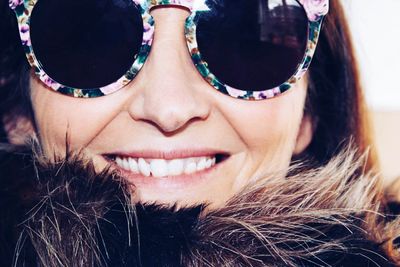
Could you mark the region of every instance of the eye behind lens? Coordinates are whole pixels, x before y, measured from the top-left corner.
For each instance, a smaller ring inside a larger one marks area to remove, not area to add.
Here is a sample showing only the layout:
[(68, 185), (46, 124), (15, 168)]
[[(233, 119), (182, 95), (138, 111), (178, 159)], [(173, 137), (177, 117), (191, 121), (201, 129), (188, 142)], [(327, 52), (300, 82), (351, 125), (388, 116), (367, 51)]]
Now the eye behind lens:
[(207, 62), (210, 70), (221, 82), (235, 88), (250, 91), (262, 91), (276, 87), (287, 81), (296, 71), (305, 54), (308, 35), (308, 18), (304, 9), (296, 0), (257, 0), (215, 1), (211, 0), (206, 3), (210, 7), (210, 11), (199, 13), (197, 17), (197, 26), (196, 33), (198, 46), (203, 60)]
[(140, 12), (137, 6), (130, 0), (39, 0), (32, 11), (30, 26), (30, 31), (33, 50), (37, 59), (47, 75), (59, 83), (70, 87), (84, 89), (103, 87), (116, 81), (128, 71), (140, 49), (143, 37), (143, 24)]

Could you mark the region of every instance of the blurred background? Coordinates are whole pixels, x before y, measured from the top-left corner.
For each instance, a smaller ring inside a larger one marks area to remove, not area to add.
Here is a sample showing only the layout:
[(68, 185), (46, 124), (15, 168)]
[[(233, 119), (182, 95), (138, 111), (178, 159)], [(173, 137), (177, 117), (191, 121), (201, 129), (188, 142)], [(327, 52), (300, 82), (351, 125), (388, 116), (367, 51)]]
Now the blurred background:
[(382, 0), (378, 1), (370, 0), (341, 0), (347, 11), (353, 36), (356, 51), (360, 65), (363, 85), (366, 91), (367, 100), (373, 121), (377, 148), (380, 158), (383, 173), (387, 183), (400, 176), (400, 57), (400, 0)]

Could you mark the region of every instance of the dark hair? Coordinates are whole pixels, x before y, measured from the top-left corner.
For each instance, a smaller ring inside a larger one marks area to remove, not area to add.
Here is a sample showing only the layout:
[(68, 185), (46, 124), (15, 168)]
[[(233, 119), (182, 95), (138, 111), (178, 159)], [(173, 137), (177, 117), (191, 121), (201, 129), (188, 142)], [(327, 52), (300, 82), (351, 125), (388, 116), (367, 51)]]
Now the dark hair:
[(324, 163), (335, 155), (343, 148), (353, 143), (362, 154), (369, 149), (368, 159), (366, 170), (377, 170), (377, 158), (371, 136), (370, 124), (360, 81), (358, 66), (354, 51), (350, 32), (342, 5), (339, 1), (330, 1), (330, 12), (325, 19), (323, 29), (313, 62), (309, 70), (310, 84), (306, 106), (306, 112), (312, 115), (315, 127), (313, 140), (305, 153), (315, 159), (320, 163)]
[[(306, 107), (306, 112), (312, 116), (315, 127), (314, 137), (311, 144), (302, 156), (312, 158), (321, 165), (338, 153), (342, 147), (346, 146), (350, 142), (357, 146), (361, 152), (365, 151), (372, 143), (369, 133), (369, 127), (355, 58), (349, 31), (343, 9), (338, 0), (330, 2), (330, 11), (325, 20), (319, 43), (314, 60), (309, 71), (310, 85)], [(1, 31), (2, 41), (0, 45), (0, 118), (7, 114), (12, 116), (23, 115), (32, 117), (32, 113), (29, 98), (28, 66), (19, 39), (16, 20), (5, 0), (0, 5)], [(375, 163), (375, 154), (371, 151), (367, 168), (370, 171)], [(3, 122), (0, 122), (0, 128), (4, 129)]]
[(9, 116), (9, 122), (12, 124), (16, 117), (21, 115), (29, 118), (32, 117), (31, 106), (29, 94), (29, 66), (24, 53), (19, 36), (17, 22), (15, 15), (12, 12), (8, 5), (8, 1), (4, 0), (0, 0), (0, 34), (1, 38), (0, 45), (0, 142), (7, 142), (7, 139), (4, 127), (4, 121), (5, 115)]

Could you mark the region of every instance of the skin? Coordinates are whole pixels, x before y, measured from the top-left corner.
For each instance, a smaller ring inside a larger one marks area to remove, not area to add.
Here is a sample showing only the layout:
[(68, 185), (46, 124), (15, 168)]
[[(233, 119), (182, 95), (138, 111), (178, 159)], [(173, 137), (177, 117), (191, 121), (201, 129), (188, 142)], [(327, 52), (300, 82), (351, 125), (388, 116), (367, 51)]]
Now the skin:
[(151, 185), (137, 185), (135, 196), (137, 201), (185, 205), (208, 202), (212, 208), (220, 206), (246, 186), (251, 180), (264, 179), (270, 174), (286, 170), (293, 155), (298, 154), (306, 148), (312, 138), (311, 121), (302, 115), (307, 91), (306, 78), (299, 82), (293, 89), (279, 97), (263, 101), (246, 101), (235, 99), (220, 93), (214, 89), (203, 79), (195, 68), (188, 53), (183, 33), (185, 19), (189, 13), (184, 9), (173, 7), (162, 7), (152, 11), (156, 24), (155, 38), (150, 56), (138, 76), (128, 86), (109, 96), (92, 99), (78, 99), (62, 95), (47, 88), (36, 78), (32, 74), (31, 83), (31, 98), (34, 111), (36, 134), (48, 155), (65, 152), (65, 140), (67, 131), (70, 144), (72, 150), (84, 149), (85, 154), (93, 160), (98, 171), (109, 164), (102, 155), (121, 149), (136, 150), (150, 149), (167, 151), (201, 149), (214, 149), (228, 152), (231, 156), (211, 172), (205, 178), (174, 186), (168, 185), (168, 180)]

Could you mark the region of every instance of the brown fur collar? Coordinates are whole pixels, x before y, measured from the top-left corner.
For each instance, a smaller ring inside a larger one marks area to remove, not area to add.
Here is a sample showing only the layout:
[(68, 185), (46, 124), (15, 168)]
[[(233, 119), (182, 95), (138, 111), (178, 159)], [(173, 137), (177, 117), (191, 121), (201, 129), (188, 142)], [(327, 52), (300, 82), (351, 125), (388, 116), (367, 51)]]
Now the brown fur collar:
[(357, 174), (363, 161), (355, 157), (355, 152), (347, 150), (323, 167), (299, 172), (282, 179), (272, 175), (260, 183), (250, 185), (223, 208), (205, 212), (204, 205), (179, 209), (149, 204), (130, 205), (127, 190), (118, 175), (107, 170), (99, 174), (95, 173), (92, 164), (78, 156), (69, 156), (55, 163), (49, 163), (40, 156), (29, 153), (5, 153), (0, 159), (0, 266), (89, 266), (280, 266), (395, 266), (400, 263), (399, 253), (400, 219), (395, 216), (384, 216), (383, 198), (378, 177)]

